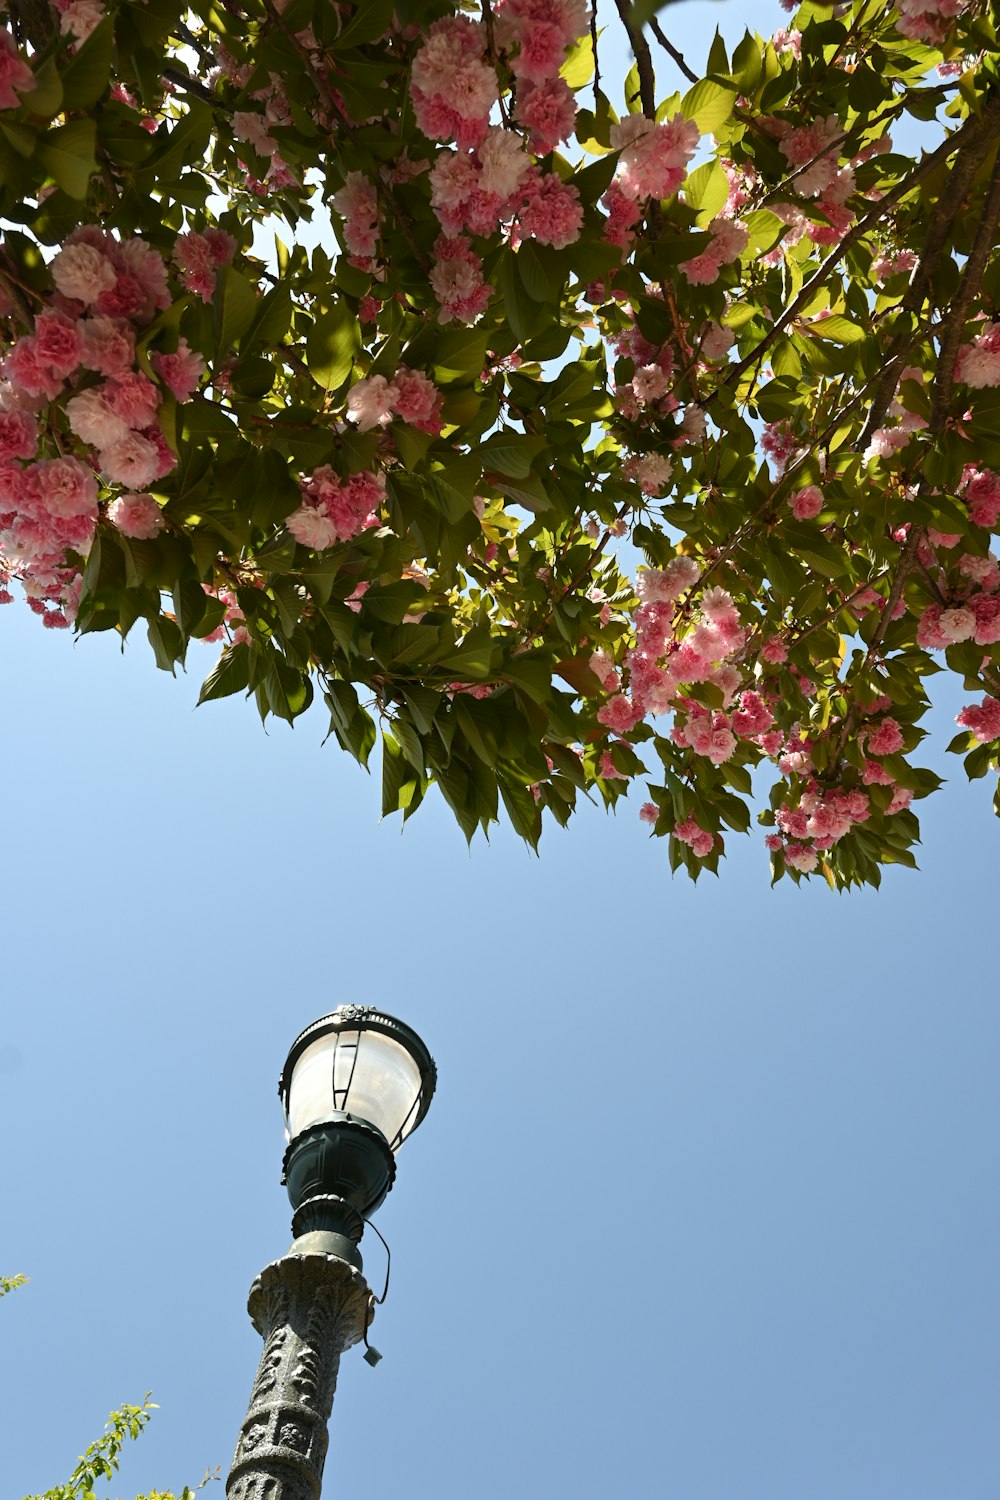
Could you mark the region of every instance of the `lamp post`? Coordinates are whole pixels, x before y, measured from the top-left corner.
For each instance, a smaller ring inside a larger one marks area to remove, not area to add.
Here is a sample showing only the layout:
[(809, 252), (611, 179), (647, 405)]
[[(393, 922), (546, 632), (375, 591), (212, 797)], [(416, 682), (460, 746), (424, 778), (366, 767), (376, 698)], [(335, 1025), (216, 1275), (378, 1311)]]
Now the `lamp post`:
[(328, 1441), (327, 1424), (332, 1407), (341, 1352), (364, 1338), (374, 1310), (374, 1298), (364, 1278), (358, 1246), (366, 1220), (381, 1205), (395, 1178), (395, 1151), (426, 1115), (436, 1083), (436, 1067), (421, 1039), (404, 1024), (370, 1007), (344, 1006), (303, 1030), (292, 1046), (279, 1081), (288, 1141), (282, 1175), (293, 1209), (293, 1242), (287, 1253), (260, 1272), (249, 1293), (248, 1312), (264, 1343), (227, 1484), (227, 1500), (318, 1500)]

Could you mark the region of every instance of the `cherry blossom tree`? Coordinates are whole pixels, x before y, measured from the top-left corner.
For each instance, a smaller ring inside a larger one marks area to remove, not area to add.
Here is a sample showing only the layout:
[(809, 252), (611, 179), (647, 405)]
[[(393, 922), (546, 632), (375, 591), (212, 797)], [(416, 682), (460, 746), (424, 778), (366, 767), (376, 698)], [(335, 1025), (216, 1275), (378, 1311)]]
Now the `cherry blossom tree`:
[[(22, 597), (46, 627), (147, 634), (158, 666), (173, 671), (198, 641), (222, 646), (200, 698), (252, 694), (261, 713), (293, 721), (321, 693), (335, 740), (364, 765), (381, 737), (383, 809), (409, 818), (435, 783), (469, 838), (501, 812), (534, 846), (548, 817), (567, 823), (582, 792), (614, 805), (634, 781), (649, 780), (641, 816), (691, 875), (719, 866), (725, 830), (748, 831), (754, 793), (775, 877), (820, 874), (834, 887), (878, 881), (883, 863), (913, 864), (917, 802), (940, 782), (914, 762), (933, 673), (958, 672), (969, 698), (951, 746), (982, 777), (1000, 756), (1000, 567), (989, 546), (1000, 523), (1000, 97), (991, 9), (977, 0), (807, 0), (770, 39), (747, 33), (731, 53), (718, 37), (702, 70), (691, 67), (666, 6), (621, 0), (600, 25), (584, 0), (220, 0), (9, 0), (0, 38), (0, 599)], [(604, 86), (618, 26), (635, 59), (622, 89)], [(920, 152), (893, 146), (907, 120), (921, 124)], [(301, 225), (330, 223), (310, 253)], [(684, 84), (665, 98), (656, 73)]]

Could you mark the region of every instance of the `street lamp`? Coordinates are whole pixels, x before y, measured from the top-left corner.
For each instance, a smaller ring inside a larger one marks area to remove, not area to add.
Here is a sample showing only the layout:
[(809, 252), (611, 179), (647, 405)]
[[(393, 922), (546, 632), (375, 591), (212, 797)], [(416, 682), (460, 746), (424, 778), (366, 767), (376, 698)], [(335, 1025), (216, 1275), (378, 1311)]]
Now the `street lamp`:
[(423, 1042), (408, 1026), (371, 1007), (345, 1006), (305, 1028), (292, 1045), (279, 1081), (288, 1141), (282, 1175), (293, 1209), (290, 1251), (263, 1269), (250, 1290), (247, 1311), (265, 1342), (227, 1484), (227, 1500), (318, 1500), (328, 1441), (327, 1424), (332, 1407), (341, 1352), (364, 1338), (374, 1312), (374, 1298), (363, 1276), (359, 1244), (367, 1218), (382, 1204), (395, 1178), (395, 1151), (424, 1118), (435, 1089), (436, 1068)]

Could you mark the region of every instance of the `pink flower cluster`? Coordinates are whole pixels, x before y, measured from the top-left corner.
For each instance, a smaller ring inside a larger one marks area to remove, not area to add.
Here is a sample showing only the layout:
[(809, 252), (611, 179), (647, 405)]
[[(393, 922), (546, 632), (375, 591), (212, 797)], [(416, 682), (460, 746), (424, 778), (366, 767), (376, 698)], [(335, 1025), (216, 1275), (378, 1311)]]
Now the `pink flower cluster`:
[(378, 201), (375, 189), (362, 172), (352, 171), (347, 174), (344, 186), (332, 195), (332, 206), (344, 221), (344, 245), (351, 256), (369, 258), (376, 254), (379, 223)]
[(378, 524), (378, 512), (385, 495), (385, 475), (362, 471), (341, 480), (329, 466), (321, 466), (299, 484), (303, 503), (286, 519), (288, 528), (299, 542), (317, 552), (333, 546), (335, 542), (347, 540)]
[(989, 743), (1000, 739), (1000, 699), (994, 697), (986, 696), (979, 705), (969, 705), (962, 709), (956, 719), (959, 726), (966, 728), (982, 743)]
[[(163, 258), (141, 238), (119, 242), (92, 225), (74, 230), (49, 266), (56, 293), (36, 318), (32, 331), (15, 339), (3, 361), (0, 400), (0, 464), (3, 468), (4, 514), (2, 545), (8, 568), (20, 574), (29, 598), (63, 601), (74, 570), (66, 565), (65, 552), (86, 556), (98, 517), (95, 466), (108, 484), (121, 485), (129, 492), (113, 513), (127, 535), (153, 535), (164, 524), (156, 502), (138, 494), (177, 465), (158, 422), (162, 388), (135, 366), (137, 334), (172, 301)], [(204, 361), (181, 340), (174, 353), (152, 352), (152, 369), (178, 400), (188, 400), (204, 371)], [(38, 456), (39, 427), (32, 413), (48, 405), (47, 426), (79, 440), (78, 455)]]
[[(779, 147), (790, 167), (798, 171), (794, 183), (795, 192), (802, 197), (818, 196), (833, 185), (838, 169), (838, 152), (835, 143), (843, 130), (836, 116), (831, 115), (787, 131), (779, 141)], [(785, 130), (785, 122), (776, 122)]]
[(651, 197), (663, 199), (671, 196), (680, 188), (690, 159), (698, 143), (699, 131), (694, 122), (677, 113), (668, 121), (656, 123), (639, 114), (631, 114), (611, 128), (611, 144), (620, 153), (615, 182), (619, 191), (628, 199), (639, 202)]
[(942, 42), (946, 37), (951, 22), (967, 8), (968, 0), (898, 0), (899, 17), (897, 24), (899, 30), (904, 36), (934, 44)]
[(673, 831), (674, 837), (687, 844), (691, 847), (695, 855), (702, 858), (711, 853), (715, 845), (715, 836), (700, 827), (693, 815), (676, 826)]
[(817, 486), (808, 486), (788, 496), (788, 503), (794, 517), (798, 520), (814, 519), (821, 512), (824, 502), (823, 492)]
[(470, 242), (463, 236), (440, 236), (434, 246), (434, 261), (429, 280), (440, 305), (439, 319), (442, 324), (454, 321), (470, 324), (484, 311), (492, 295), (492, 288), (483, 281), (481, 260), (474, 252)]
[(1000, 323), (992, 322), (985, 326), (982, 333), (973, 338), (972, 343), (961, 346), (956, 360), (955, 373), (957, 379), (974, 388), (1000, 387)]
[(486, 235), (494, 233), (500, 224), (518, 220), (518, 237), (526, 236), (560, 248), (578, 239), (584, 217), (578, 191), (552, 173), (543, 174), (529, 159), (517, 134), (494, 126), (474, 152), (441, 152), (435, 163), (430, 176), (432, 206), (447, 235), (457, 235), (466, 229), (473, 234)]
[(210, 227), (203, 233), (189, 231), (178, 236), (175, 242), (173, 257), (181, 272), (181, 277), (185, 287), (206, 302), (210, 301), (214, 293), (218, 268), (231, 262), (238, 246), (233, 237), (221, 229)]
[(418, 128), (431, 140), (456, 141), (461, 148), (469, 148), (478, 144), (488, 131), (490, 110), (500, 95), (496, 70), (486, 60), (486, 37), (481, 23), (464, 16), (450, 16), (435, 21), (429, 29), (426, 40), (414, 58), (411, 73), (411, 99)]
[(991, 530), (996, 529), (1000, 520), (1000, 477), (991, 470), (981, 469), (968, 465), (963, 472), (959, 490), (969, 507), (969, 517), (972, 524)]
[(441, 410), (443, 397), (425, 373), (399, 365), (391, 382), (381, 375), (370, 376), (357, 382), (349, 391), (347, 417), (361, 432), (388, 425), (395, 415), (420, 430), (437, 435), (442, 429)]
[(982, 647), (1000, 642), (1000, 594), (980, 592), (966, 599), (963, 603), (947, 608), (934, 604), (927, 607), (920, 620), (916, 637), (918, 645), (925, 649), (945, 649), (949, 646), (970, 640)]
[(20, 105), (19, 95), (29, 93), (34, 87), (35, 80), (31, 69), (20, 56), (9, 32), (0, 26), (0, 109), (9, 110), (17, 109)]
[(717, 217), (707, 226), (714, 236), (709, 245), (694, 258), (680, 264), (679, 268), (691, 285), (712, 285), (718, 278), (721, 267), (736, 260), (746, 248), (749, 236), (745, 226), (733, 220)]

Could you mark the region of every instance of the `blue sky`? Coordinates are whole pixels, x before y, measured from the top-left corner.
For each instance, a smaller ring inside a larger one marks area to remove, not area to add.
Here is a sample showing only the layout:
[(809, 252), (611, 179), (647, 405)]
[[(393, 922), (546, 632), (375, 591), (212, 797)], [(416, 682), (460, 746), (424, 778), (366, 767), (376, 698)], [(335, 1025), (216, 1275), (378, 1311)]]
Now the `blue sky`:
[[(406, 827), (378, 822), (378, 786), (328, 744), (319, 714), (266, 733), (242, 699), (193, 710), (209, 647), (177, 681), (156, 671), (140, 633), (121, 656), (110, 637), (70, 641), (15, 605), (0, 613), (5, 711), (2, 906), (6, 939), (0, 1017), (0, 1268), (32, 1279), (0, 1307), (2, 1495), (26, 1495), (63, 1479), (112, 1406), (152, 1390), (161, 1410), (127, 1458), (113, 1495), (190, 1482), (230, 1458), (260, 1349), (244, 1310), (250, 1280), (289, 1243), (276, 1080), (290, 1042), (305, 1024), (344, 1001), (371, 1001), (415, 1025), (438, 1060), (440, 1085), (426, 1122), (400, 1152), (398, 1182), (377, 1219), (393, 1251), (392, 1286), (371, 1335), (385, 1359), (372, 1371), (354, 1350), (342, 1363), (325, 1489), (328, 1496), (410, 1494), (415, 1500), (622, 1494), (693, 1500), (992, 1500), (1000, 1491), (1000, 1382), (998, 1014), (994, 933), (1000, 827), (990, 814), (990, 789), (940, 753), (961, 696), (943, 702), (926, 757), (950, 782), (925, 808), (921, 873), (889, 872), (882, 891), (835, 897), (824, 885), (770, 890), (763, 847), (733, 838), (720, 881), (670, 879), (663, 843), (646, 839), (635, 796), (614, 819), (586, 806), (570, 830), (549, 829), (537, 860), (506, 830), (471, 850), (437, 798)], [(770, 26), (777, 7), (695, 4), (665, 13), (692, 59), (706, 52), (695, 23)], [(380, 1286), (383, 1250), (366, 1235), (366, 1269)]]

